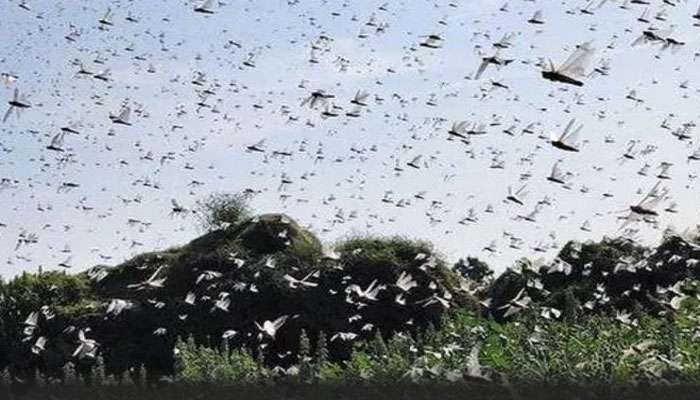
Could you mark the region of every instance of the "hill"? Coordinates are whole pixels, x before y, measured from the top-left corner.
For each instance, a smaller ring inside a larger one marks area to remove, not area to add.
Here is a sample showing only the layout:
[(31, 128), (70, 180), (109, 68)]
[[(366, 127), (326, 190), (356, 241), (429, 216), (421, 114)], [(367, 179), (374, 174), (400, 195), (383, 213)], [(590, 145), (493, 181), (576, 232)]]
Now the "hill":
[[(380, 367), (404, 371), (395, 380), (431, 370), (411, 364), (439, 348), (462, 354), (462, 364), (450, 363), (442, 373), (473, 369), (473, 363), (490, 365), (482, 377), (505, 373), (518, 376), (509, 362), (529, 362), (520, 352), (532, 351), (533, 339), (546, 332), (562, 341), (561, 330), (579, 329), (585, 339), (602, 326), (625, 337), (614, 339), (620, 354), (643, 338), (629, 334), (625, 329), (643, 326), (655, 330), (670, 323), (673, 331), (682, 325), (687, 338), (700, 337), (694, 311), (697, 307), (700, 249), (694, 239), (668, 234), (657, 249), (649, 249), (624, 239), (606, 239), (596, 243), (567, 243), (553, 262), (522, 260), (493, 280), (489, 266), (473, 257), (449, 266), (429, 243), (401, 238), (353, 237), (337, 244), (329, 252), (315, 236), (286, 214), (265, 214), (222, 225), (178, 248), (141, 254), (115, 266), (96, 266), (76, 275), (60, 272), (26, 273), (0, 286), (0, 366), (14, 382), (33, 382), (37, 377), (64, 382), (70, 369), (88, 383), (94, 379), (95, 371), (121, 382), (128, 374), (134, 382), (142, 382), (141, 370), (150, 384), (185, 372), (185, 376), (208, 375), (205, 360), (219, 357), (203, 349), (225, 349), (224, 366), (235, 353), (239, 363), (298, 374), (306, 362), (316, 365), (313, 376), (322, 376), (323, 364), (331, 376), (353, 375), (352, 369), (389, 361), (383, 356), (375, 360), (371, 354), (385, 354), (389, 348), (402, 354), (398, 365)], [(500, 346), (511, 346), (512, 355), (506, 356)], [(507, 343), (490, 342), (501, 336)], [(462, 371), (459, 376), (475, 375)], [(203, 365), (194, 373), (194, 365)]]

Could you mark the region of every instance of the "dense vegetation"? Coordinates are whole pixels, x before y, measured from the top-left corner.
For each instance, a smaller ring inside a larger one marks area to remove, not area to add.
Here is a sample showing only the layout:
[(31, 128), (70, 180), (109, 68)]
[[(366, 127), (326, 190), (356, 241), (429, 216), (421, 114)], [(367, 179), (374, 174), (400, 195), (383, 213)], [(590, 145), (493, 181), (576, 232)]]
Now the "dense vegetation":
[[(55, 272), (27, 273), (0, 284), (0, 380), (17, 385), (64, 383), (151, 385), (168, 382), (232, 385), (259, 384), (396, 384), (491, 383), (520, 386), (537, 382), (561, 385), (625, 385), (669, 383), (695, 385), (700, 383), (700, 302), (697, 297), (700, 251), (696, 238), (667, 233), (658, 247), (650, 250), (623, 239), (606, 239), (596, 243), (568, 243), (550, 264), (523, 259), (496, 278), (486, 263), (471, 257), (449, 266), (427, 243), (401, 238), (353, 237), (336, 244), (333, 252), (325, 250), (318, 239), (282, 213), (253, 216), (237, 197), (223, 197), (203, 208), (216, 217), (203, 218), (207, 233), (182, 247), (140, 255), (115, 267), (97, 266), (78, 274)], [(283, 322), (271, 333), (264, 324), (281, 318)], [(230, 213), (220, 208), (235, 207)]]

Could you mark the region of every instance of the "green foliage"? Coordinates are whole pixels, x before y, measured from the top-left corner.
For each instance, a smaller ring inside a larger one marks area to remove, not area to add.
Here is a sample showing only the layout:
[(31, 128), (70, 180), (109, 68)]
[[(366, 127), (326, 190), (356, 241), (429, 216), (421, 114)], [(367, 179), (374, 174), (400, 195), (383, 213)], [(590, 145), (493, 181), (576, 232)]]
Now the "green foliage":
[(574, 321), (577, 319), (578, 311), (581, 306), (572, 289), (569, 288), (564, 291), (564, 302), (562, 310), (562, 317), (568, 321)]
[(264, 214), (247, 219), (237, 226), (235, 243), (252, 255), (258, 255), (278, 253), (282, 253), (287, 256), (310, 263), (320, 258), (322, 246), (320, 241), (310, 232), (302, 227), (290, 217), (284, 214)]
[(300, 341), (298, 354), (299, 372), (299, 381), (303, 383), (308, 383), (313, 382), (316, 378), (316, 373), (313, 363), (312, 365), (311, 348), (310, 340), (305, 330), (301, 330)]
[(227, 354), (221, 351), (201, 346), (197, 346), (192, 338), (184, 341), (180, 340), (176, 343), (177, 355), (177, 361), (180, 366), (180, 370), (177, 376), (179, 381), (190, 384), (212, 384), (237, 383), (241, 384), (256, 383), (261, 383), (266, 375), (264, 366), (260, 365), (252, 355), (245, 350), (234, 350)]
[[(0, 281), (0, 376), (7, 380), (31, 382), (90, 382), (100, 386), (120, 382), (125, 373), (143, 370), (150, 385), (167, 375), (184, 384), (318, 383), (349, 384), (439, 383), (504, 377), (515, 383), (588, 384), (624, 384), (651, 383), (700, 384), (700, 269), (692, 260), (700, 259), (700, 250), (670, 232), (655, 253), (620, 239), (606, 239), (597, 243), (568, 243), (558, 255), (567, 272), (523, 259), (493, 281), (489, 265), (470, 257), (451, 268), (429, 243), (402, 238), (355, 237), (336, 244), (337, 257), (322, 258), (320, 240), (283, 213), (242, 218), (242, 210), (232, 225), (222, 226), (183, 246), (140, 255), (115, 267), (100, 267), (75, 275), (58, 272), (23, 274), (8, 282)], [(273, 340), (260, 341), (255, 323), (275, 319), (281, 315), (291, 316)], [(81, 331), (100, 345), (96, 357), (84, 361), (72, 357)], [(105, 316), (106, 305), (115, 297), (132, 305), (117, 316)], [(506, 318), (503, 312), (517, 295), (529, 299), (526, 306)], [(360, 298), (358, 291), (376, 284), (383, 288), (370, 298)], [(140, 285), (158, 270), (166, 285)], [(39, 322), (27, 332), (25, 320), (31, 312), (40, 312)], [(417, 283), (407, 291), (395, 283), (401, 275)], [(230, 300), (227, 311), (213, 305), (223, 292)], [(48, 337), (44, 351), (31, 351), (39, 335)], [(640, 263), (640, 272), (630, 273), (623, 266)], [(622, 310), (629, 313), (630, 323), (616, 318)], [(354, 341), (340, 336), (340, 332), (358, 334)], [(223, 331), (236, 331), (228, 340), (222, 340)], [(155, 330), (166, 327), (165, 335), (154, 335)], [(586, 307), (592, 300), (601, 301), (596, 307)], [(190, 292), (197, 301), (184, 301)], [(99, 271), (108, 274), (96, 280)], [(466, 375), (479, 369), (477, 376)]]
[(374, 338), (370, 343), (370, 347), (372, 354), (376, 357), (382, 357), (386, 356), (387, 352), (387, 347), (385, 342), (380, 331), (376, 331)]
[(385, 266), (396, 267), (401, 266), (415, 259), (419, 255), (423, 255), (428, 256), (433, 254), (432, 246), (427, 242), (413, 240), (397, 236), (388, 238), (382, 238), (367, 236), (355, 236), (347, 239), (336, 244), (335, 248), (338, 253), (340, 253), (343, 264), (354, 265), (360, 265), (364, 264), (380, 268)]
[(484, 262), (475, 257), (468, 257), (465, 259), (459, 259), (455, 264), (453, 269), (466, 278), (478, 283), (484, 283), (492, 279), (495, 272)]
[(316, 344), (315, 356), (311, 364), (314, 366), (316, 377), (320, 378), (329, 363), (329, 353), (325, 334), (322, 330), (319, 334)]
[(197, 215), (201, 225), (204, 230), (209, 232), (223, 229), (227, 229), (238, 224), (251, 216), (251, 210), (249, 206), (249, 196), (244, 193), (238, 193), (234, 194), (228, 193), (214, 193), (197, 202)]
[[(405, 382), (449, 381), (461, 378), (474, 348), (479, 348), (478, 361), (485, 374), (506, 374), (511, 382), (523, 384), (534, 382), (557, 384), (595, 385), (602, 384), (614, 385), (644, 382), (700, 383), (700, 346), (697, 340), (697, 324), (691, 324), (699, 311), (695, 309), (684, 311), (677, 321), (643, 317), (637, 327), (631, 327), (603, 316), (590, 318), (582, 322), (546, 321), (533, 316), (517, 322), (497, 323), (467, 312), (453, 314), (442, 326), (417, 340), (407, 335), (394, 336), (387, 343), (380, 334), (370, 341), (356, 344), (349, 359), (342, 362), (329, 362), (325, 350), (325, 336), (319, 336), (314, 354), (299, 360), (298, 371), (302, 371), (305, 364), (313, 365), (318, 374), (311, 380), (292, 375), (280, 377), (293, 382), (349, 384), (357, 383), (390, 384)], [(192, 341), (181, 342), (177, 346), (180, 351), (178, 357), (184, 367), (178, 376), (183, 382), (232, 383), (268, 382), (271, 375), (248, 353), (235, 351), (229, 356), (217, 351), (195, 346)]]
[(53, 307), (63, 307), (72, 306), (82, 301), (89, 300), (93, 295), (89, 279), (81, 275), (72, 275), (56, 271), (51, 271), (38, 274), (24, 273), (11, 281), (1, 286), (2, 293), (7, 300), (23, 311), (35, 310), (43, 305), (49, 305)]

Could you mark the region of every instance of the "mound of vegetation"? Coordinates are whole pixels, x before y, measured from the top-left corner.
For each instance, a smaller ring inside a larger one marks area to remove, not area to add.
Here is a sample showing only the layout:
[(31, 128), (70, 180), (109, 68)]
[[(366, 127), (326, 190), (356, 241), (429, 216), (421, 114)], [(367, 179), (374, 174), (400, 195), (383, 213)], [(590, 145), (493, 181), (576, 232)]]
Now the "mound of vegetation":
[(550, 264), (523, 259), (495, 279), (488, 265), (472, 257), (449, 266), (429, 243), (402, 238), (352, 237), (326, 251), (314, 235), (285, 214), (252, 215), (240, 196), (217, 195), (202, 203), (199, 215), (208, 232), (181, 247), (138, 255), (117, 266), (97, 266), (75, 275), (56, 272), (26, 273), (0, 286), (0, 368), (11, 383), (60, 382), (121, 382), (126, 378), (140, 386), (143, 371), (148, 384), (174, 380), (191, 383), (313, 383), (519, 382), (546, 381), (561, 384), (628, 384), (632, 382), (698, 383), (700, 367), (697, 284), (700, 249), (695, 239), (668, 234), (654, 251), (622, 239), (566, 244)]
[[(476, 299), (461, 290), (459, 276), (425, 243), (399, 238), (353, 238), (337, 245), (333, 255), (323, 254), (320, 240), (285, 214), (250, 215), (236, 197), (217, 198), (205, 208), (213, 215), (204, 219), (212, 230), (183, 246), (139, 255), (117, 266), (97, 266), (75, 276), (58, 273), (26, 274), (4, 286), (3, 346), (14, 349), (12, 356), (2, 361), (12, 378), (21, 381), (33, 381), (39, 373), (50, 380), (65, 380), (64, 365), (73, 364), (78, 375), (89, 382), (99, 356), (105, 373), (120, 381), (128, 372), (133, 380), (140, 381), (140, 371), (144, 369), (150, 382), (175, 374), (175, 345), (178, 338), (191, 338), (197, 345), (218, 348), (224, 343), (230, 348), (243, 349), (270, 365), (289, 366), (297, 362), (302, 331), (315, 342), (325, 335), (329, 360), (341, 360), (350, 358), (353, 343), (382, 335), (388, 338), (400, 331), (414, 335), (439, 324), (444, 314), (452, 309), (476, 309)], [(220, 207), (236, 208), (229, 213)]]
[(489, 312), (501, 320), (527, 309), (539, 308), (544, 315), (561, 317), (573, 321), (584, 315), (605, 315), (632, 322), (647, 314), (660, 316), (671, 315), (680, 308), (681, 302), (696, 295), (700, 270), (698, 263), (700, 259), (700, 248), (692, 239), (669, 233), (655, 250), (648, 249), (622, 238), (613, 239), (605, 238), (600, 242), (568, 242), (553, 261), (547, 264), (535, 263), (525, 259), (499, 276), (489, 288)]

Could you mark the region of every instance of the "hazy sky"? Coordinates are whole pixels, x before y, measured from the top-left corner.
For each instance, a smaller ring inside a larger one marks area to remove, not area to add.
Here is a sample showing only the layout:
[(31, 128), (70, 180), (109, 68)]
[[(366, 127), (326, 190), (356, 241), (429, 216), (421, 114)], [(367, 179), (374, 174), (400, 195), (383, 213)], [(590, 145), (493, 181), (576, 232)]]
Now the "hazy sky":
[[(659, 227), (691, 228), (699, 221), (697, 175), (699, 162), (686, 161), (698, 144), (677, 139), (670, 132), (698, 118), (697, 89), (700, 73), (695, 64), (700, 28), (692, 26), (697, 4), (690, 2), (671, 7), (651, 0), (648, 24), (637, 20), (645, 8), (609, 1), (591, 15), (580, 13), (586, 1), (510, 1), (505, 12), (500, 1), (291, 1), (229, 1), (214, 8), (212, 16), (195, 13), (193, 1), (28, 1), (29, 11), (8, 0), (0, 2), (0, 72), (17, 75), (17, 81), (0, 88), (3, 106), (17, 87), (34, 106), (0, 125), (0, 276), (10, 276), (24, 270), (51, 269), (68, 258), (75, 271), (100, 263), (115, 264), (136, 253), (182, 244), (199, 234), (194, 216), (171, 217), (171, 198), (188, 208), (209, 192), (259, 190), (251, 203), (257, 212), (286, 212), (329, 242), (355, 234), (403, 235), (430, 240), (450, 261), (469, 254), (483, 257), (499, 272), (540, 242), (548, 245), (553, 231), (560, 246), (570, 239), (593, 239), (619, 234), (620, 217), (656, 183), (660, 162), (671, 162), (668, 198), (659, 207)], [(539, 56), (562, 62), (577, 45), (591, 40), (597, 49), (591, 69), (609, 58), (610, 75), (584, 78), (585, 87), (565, 86), (541, 79)], [(580, 153), (558, 151), (543, 138), (559, 132), (574, 117), (582, 124)], [(471, 80), (483, 56), (494, 55), (493, 43), (512, 31), (512, 48), (501, 50), (498, 56), (515, 61), (500, 69), (490, 66), (479, 81)], [(470, 144), (447, 140), (450, 124), (462, 120), (487, 124), (487, 134), (474, 137)], [(656, 27), (660, 35), (686, 42), (676, 52), (652, 45), (630, 46), (643, 30)], [(300, 106), (304, 98), (319, 88), (335, 96), (330, 103), (343, 107), (338, 118), (322, 118), (323, 107)], [(63, 153), (45, 149), (59, 128), (73, 123), (81, 134), (65, 136)], [(545, 180), (557, 159), (562, 170), (573, 173), (569, 189)], [(371, 94), (359, 118), (346, 117), (353, 96), (360, 89)], [(132, 126), (113, 125), (108, 117), (124, 103), (130, 104)], [(525, 183), (529, 192), (522, 206), (504, 203), (510, 185), (515, 190)], [(636, 151), (655, 145), (655, 151), (621, 162), (630, 140), (637, 140)], [(640, 241), (656, 240), (661, 232), (648, 224), (638, 224)], [(531, 223), (520, 219), (547, 195), (551, 200)], [(108, 83), (79, 73), (78, 59), (90, 73), (110, 69)], [(438, 50), (417, 45), (430, 33), (445, 39)], [(21, 233), (37, 235), (38, 241), (15, 249)], [(113, 25), (97, 29), (108, 7), (113, 10)], [(459, 224), (472, 206), (478, 214), (478, 223)], [(204, 87), (191, 84), (196, 70), (207, 75)], [(545, 22), (542, 26), (526, 22), (540, 8)], [(265, 138), (265, 154), (244, 150)], [(213, 90), (202, 108), (196, 90)], [(520, 133), (530, 122), (537, 122), (534, 135)], [(405, 164), (422, 154), (420, 170)], [(524, 239), (514, 249), (505, 233)], [(496, 239), (496, 255), (481, 250)], [(671, 202), (677, 203), (677, 214), (663, 211)], [(80, 185), (70, 190), (57, 190), (66, 182)], [(274, 151), (290, 151), (291, 157), (272, 156)], [(502, 169), (492, 168), (494, 157), (504, 163)], [(515, 137), (502, 132), (515, 123)], [(78, 33), (72, 43), (64, 37), (73, 31)], [(510, 88), (493, 88), (491, 79)], [(649, 163), (647, 177), (637, 172)], [(393, 202), (381, 201), (388, 190)], [(660, 126), (670, 114), (668, 130)], [(281, 186), (282, 175), (293, 182)], [(639, 101), (627, 98), (632, 89)], [(589, 220), (590, 232), (580, 229)], [(413, 195), (425, 191), (424, 201)], [(495, 212), (483, 212), (490, 203)], [(668, 15), (654, 18), (663, 9)]]

